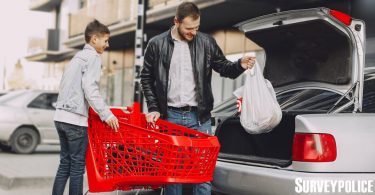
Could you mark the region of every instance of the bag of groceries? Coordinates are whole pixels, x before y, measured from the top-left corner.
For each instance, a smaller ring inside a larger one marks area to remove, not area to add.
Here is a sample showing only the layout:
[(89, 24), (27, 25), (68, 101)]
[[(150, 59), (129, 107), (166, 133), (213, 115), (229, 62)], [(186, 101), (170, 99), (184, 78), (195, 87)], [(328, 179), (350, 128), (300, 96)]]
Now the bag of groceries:
[(245, 72), (246, 76), (245, 84), (234, 92), (234, 95), (238, 98), (242, 98), (241, 112), (240, 119), (241, 124), (248, 133), (253, 134), (267, 133), (280, 123), (282, 116), (282, 112), (280, 106), (277, 101), (275, 92), (272, 85), (269, 81), (265, 79), (262, 73), (261, 68), (257, 62), (252, 69)]

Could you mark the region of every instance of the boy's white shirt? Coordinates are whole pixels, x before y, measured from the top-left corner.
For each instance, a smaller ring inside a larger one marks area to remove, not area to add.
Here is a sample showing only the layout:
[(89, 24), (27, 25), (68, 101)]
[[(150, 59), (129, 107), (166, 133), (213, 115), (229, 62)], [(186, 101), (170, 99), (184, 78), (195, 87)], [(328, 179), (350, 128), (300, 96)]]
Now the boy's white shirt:
[(62, 122), (72, 124), (74, 125), (87, 127), (88, 125), (88, 118), (85, 116), (70, 112), (60, 109), (56, 109), (56, 111), (54, 117), (54, 121)]

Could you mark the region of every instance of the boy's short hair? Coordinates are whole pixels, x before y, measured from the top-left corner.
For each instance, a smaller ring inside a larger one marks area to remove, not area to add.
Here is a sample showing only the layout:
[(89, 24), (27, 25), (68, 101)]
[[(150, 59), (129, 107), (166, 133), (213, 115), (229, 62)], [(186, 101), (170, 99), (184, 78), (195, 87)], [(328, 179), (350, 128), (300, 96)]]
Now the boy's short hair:
[(199, 18), (200, 16), (200, 11), (196, 4), (195, 4), (191, 2), (183, 2), (177, 7), (176, 12), (176, 18), (180, 21), (187, 17), (191, 17), (195, 20)]
[(85, 33), (85, 39), (86, 43), (89, 43), (93, 35), (99, 35), (110, 34), (108, 27), (101, 23), (97, 20), (95, 18), (95, 20), (91, 22), (86, 26)]

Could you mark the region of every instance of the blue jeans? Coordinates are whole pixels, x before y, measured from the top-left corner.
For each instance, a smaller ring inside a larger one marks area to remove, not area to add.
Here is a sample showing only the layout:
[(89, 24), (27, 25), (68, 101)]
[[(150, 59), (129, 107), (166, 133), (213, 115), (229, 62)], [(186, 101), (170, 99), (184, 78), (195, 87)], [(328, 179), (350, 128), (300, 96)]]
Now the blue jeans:
[[(197, 112), (187, 112), (179, 111), (168, 109), (168, 113), (167, 111), (168, 116), (167, 120), (170, 122), (180, 125), (185, 126), (192, 129), (195, 129), (201, 132), (212, 135), (211, 122), (210, 120), (209, 120), (201, 124), (198, 123), (197, 116)], [(193, 195), (210, 195), (211, 193), (211, 183), (209, 182), (204, 182), (206, 183), (197, 184), (193, 184)], [(165, 195), (182, 195), (182, 184), (172, 184), (174, 185), (169, 185), (167, 186), (165, 191)]]
[(66, 184), (69, 177), (70, 177), (69, 190), (69, 195), (83, 195), (83, 177), (85, 170), (85, 162), (86, 150), (88, 141), (87, 134), (87, 127), (79, 126), (66, 123), (60, 122), (55, 121), (55, 125), (59, 135), (60, 143), (60, 162), (54, 182), (52, 193), (52, 195), (63, 195)]

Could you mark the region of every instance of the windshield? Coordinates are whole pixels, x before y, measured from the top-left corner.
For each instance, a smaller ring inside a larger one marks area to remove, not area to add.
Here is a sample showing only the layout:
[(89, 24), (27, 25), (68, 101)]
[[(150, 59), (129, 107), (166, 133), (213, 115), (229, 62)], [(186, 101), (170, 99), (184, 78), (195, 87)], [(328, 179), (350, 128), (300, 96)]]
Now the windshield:
[(14, 98), (19, 97), (17, 96), (21, 96), (27, 91), (20, 90), (18, 91), (13, 91), (6, 94), (0, 97), (0, 104), (4, 104), (4, 103), (9, 101), (13, 99)]
[(24, 106), (31, 97), (35, 96), (35, 93), (28, 91), (15, 91), (13, 94), (13, 92), (0, 97), (0, 105), (3, 105), (13, 107), (20, 107)]

